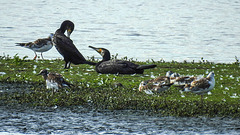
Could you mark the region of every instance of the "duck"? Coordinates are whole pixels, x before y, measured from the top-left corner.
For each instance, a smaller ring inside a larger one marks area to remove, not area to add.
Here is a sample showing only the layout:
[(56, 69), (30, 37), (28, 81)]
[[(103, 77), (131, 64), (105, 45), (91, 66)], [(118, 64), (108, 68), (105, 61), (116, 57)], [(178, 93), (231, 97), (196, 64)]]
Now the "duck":
[(98, 52), (102, 57), (103, 59), (95, 65), (95, 68), (96, 72), (104, 74), (143, 74), (144, 70), (147, 69), (154, 68), (158, 65), (151, 64), (153, 65), (139, 65), (128, 61), (113, 59), (111, 59), (109, 50), (108, 50), (104, 48), (97, 48), (92, 46), (88, 46)]
[[(53, 44), (56, 48), (59, 53), (63, 56), (65, 63), (64, 69), (69, 69), (71, 63), (76, 64), (74, 65), (83, 64), (96, 65), (96, 63), (88, 61), (84, 58), (84, 57), (79, 51), (73, 43), (73, 42), (70, 38), (70, 36), (74, 29), (74, 24), (73, 22), (69, 20), (65, 20), (61, 25), (59, 29), (57, 29), (54, 35), (53, 40)], [(66, 30), (67, 32), (67, 36), (63, 33), (65, 33)]]
[(40, 71), (39, 74), (36, 75), (42, 75), (44, 80), (45, 80), (46, 84), (46, 88), (48, 89), (52, 89), (57, 90), (61, 88), (66, 87), (71, 88), (73, 85), (74, 87), (74, 85), (66, 81), (65, 80), (61, 74), (57, 73), (48, 72), (48, 70), (44, 69)]
[(189, 84), (186, 84), (183, 90), (183, 91), (187, 92), (191, 92), (196, 94), (201, 95), (201, 103), (203, 99), (203, 95), (208, 92), (212, 90), (215, 86), (215, 80), (214, 76), (215, 76), (214, 72), (210, 72), (207, 76), (208, 77), (203, 77), (199, 79), (193, 81)]
[(37, 53), (35, 52), (41, 52), (41, 56), (44, 61), (44, 59), (42, 53), (47, 51), (51, 49), (53, 46), (52, 40), (54, 35), (55, 34), (51, 33), (50, 34), (48, 38), (44, 38), (38, 39), (32, 42), (24, 43), (16, 43), (17, 45), (15, 46), (19, 46), (27, 48), (33, 50), (35, 54), (35, 58), (34, 56), (33, 60), (36, 60), (37, 56)]
[(145, 81), (142, 81), (139, 85), (139, 90), (140, 92), (145, 91), (145, 93), (152, 93), (148, 91), (156, 92), (160, 93), (161, 92), (168, 90), (171, 86), (172, 85), (174, 84), (170, 82), (170, 77), (160, 76), (154, 79), (150, 79)]

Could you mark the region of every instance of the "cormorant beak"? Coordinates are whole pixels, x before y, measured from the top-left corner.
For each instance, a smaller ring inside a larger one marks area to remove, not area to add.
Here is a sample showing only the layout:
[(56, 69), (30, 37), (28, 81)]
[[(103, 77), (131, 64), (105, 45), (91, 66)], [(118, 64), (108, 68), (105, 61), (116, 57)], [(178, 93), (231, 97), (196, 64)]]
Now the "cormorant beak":
[(67, 37), (71, 38), (70, 37), (70, 36), (72, 32), (72, 30), (71, 29), (67, 29)]
[(98, 51), (99, 49), (98, 48), (91, 46), (88, 47), (91, 48), (98, 52), (100, 51)]
[(101, 54), (102, 50), (101, 48), (96, 48), (92, 46), (88, 46), (93, 49), (99, 53)]
[(89, 48), (91, 48), (95, 50), (98, 49), (92, 46), (89, 46)]
[(97, 49), (97, 52), (101, 54), (102, 50), (103, 49)]

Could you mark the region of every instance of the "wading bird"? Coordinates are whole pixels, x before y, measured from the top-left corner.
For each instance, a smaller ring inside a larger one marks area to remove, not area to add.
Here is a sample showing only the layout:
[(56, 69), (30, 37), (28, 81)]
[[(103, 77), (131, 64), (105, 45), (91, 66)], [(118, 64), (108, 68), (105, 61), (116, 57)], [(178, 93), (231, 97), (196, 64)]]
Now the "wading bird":
[(52, 39), (54, 35), (52, 32), (48, 38), (37, 39), (37, 40), (33, 42), (23, 43), (16, 43), (18, 47), (19, 46), (24, 47), (30, 49), (34, 51), (35, 54), (34, 61), (37, 57), (37, 53), (35, 52), (41, 52), (41, 56), (43, 60), (44, 59), (42, 53), (47, 51), (51, 49), (53, 45), (52, 40)]

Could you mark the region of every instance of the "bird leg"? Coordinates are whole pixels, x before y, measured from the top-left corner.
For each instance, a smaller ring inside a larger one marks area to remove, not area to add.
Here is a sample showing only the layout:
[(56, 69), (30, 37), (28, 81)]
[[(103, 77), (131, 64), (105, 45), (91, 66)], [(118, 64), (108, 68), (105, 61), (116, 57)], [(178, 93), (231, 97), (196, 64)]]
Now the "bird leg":
[(34, 52), (35, 54), (35, 56), (33, 60), (36, 60), (37, 56), (36, 52)]
[(41, 56), (44, 61), (44, 59), (41, 51)]
[(70, 67), (71, 61), (70, 63), (69, 61), (68, 66), (68, 70)]
[(65, 66), (64, 69), (69, 69), (70, 67), (71, 62), (65, 62)]
[(67, 69), (67, 66), (68, 62), (65, 62), (65, 66), (64, 69)]

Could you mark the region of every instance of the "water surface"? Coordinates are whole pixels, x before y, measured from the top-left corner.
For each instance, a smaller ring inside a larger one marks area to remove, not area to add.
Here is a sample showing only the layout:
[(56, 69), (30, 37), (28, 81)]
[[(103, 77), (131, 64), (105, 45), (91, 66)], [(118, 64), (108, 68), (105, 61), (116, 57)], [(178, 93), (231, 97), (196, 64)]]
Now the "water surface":
[(198, 117), (199, 118), (171, 117), (162, 117), (159, 115), (154, 115), (146, 111), (141, 111), (121, 110), (117, 111), (101, 110), (96, 110), (86, 107), (78, 107), (60, 108), (56, 107), (50, 108), (33, 108), (21, 106), (10, 107), (4, 106), (0, 106), (0, 124), (1, 128), (0, 130), (0, 134), (3, 133), (7, 134), (11, 133), (26, 134), (239, 134), (240, 130), (240, 120), (236, 118), (222, 118), (218, 117), (214, 118)]
[[(85, 0), (77, 1), (79, 0), (66, 1), (62, 0), (56, 1), (21, 0), (21, 1), (10, 0), (6, 1), (0, 1), (0, 9), (1, 13), (0, 28), (0, 55), (8, 55), (13, 56), (17, 54), (22, 57), (26, 55), (31, 59), (35, 56), (31, 50), (19, 47), (15, 47), (15, 42), (23, 42), (34, 41), (35, 39), (47, 37), (51, 32), (54, 33), (59, 27), (62, 21), (67, 19), (72, 20), (75, 24), (75, 29), (71, 37), (77, 47), (84, 56), (94, 56), (100, 58), (98, 53), (87, 47), (90, 45), (109, 49), (112, 54), (117, 54), (120, 58), (125, 56), (142, 61), (150, 59), (170, 61), (174, 60), (182, 62), (184, 60), (190, 61), (194, 60), (197, 61), (203, 58), (213, 62), (223, 62), (228, 63), (235, 62), (235, 56), (240, 57), (240, 2), (236, 0), (204, 0), (200, 1), (176, 0), (147, 0), (135, 0), (129, 1), (125, 0), (111, 1), (107, 0), (99, 1), (91, 0), (87, 1)], [(47, 59), (62, 58), (54, 47), (53, 49), (43, 55)]]

